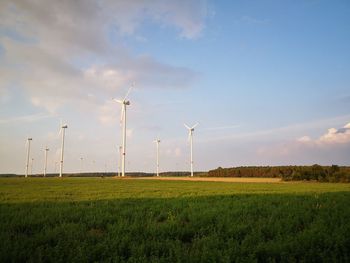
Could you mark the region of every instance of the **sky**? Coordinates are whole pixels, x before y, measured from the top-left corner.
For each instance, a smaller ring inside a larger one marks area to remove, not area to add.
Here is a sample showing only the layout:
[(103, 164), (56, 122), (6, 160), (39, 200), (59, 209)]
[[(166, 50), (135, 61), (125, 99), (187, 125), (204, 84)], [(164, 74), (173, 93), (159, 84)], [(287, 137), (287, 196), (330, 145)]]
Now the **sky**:
[(26, 157), (26, 139), (32, 137), (31, 154), (33, 173), (42, 173), (44, 165), (44, 148), (48, 146), (48, 173), (57, 172), (60, 149), (59, 125), (61, 120), (69, 126), (66, 131), (64, 172), (97, 171), (117, 172), (118, 148), (121, 142), (120, 107), (112, 98), (123, 98), (130, 86), (135, 83), (128, 98), (131, 104), (127, 109), (127, 138), (126, 161), (127, 171), (156, 172), (156, 138), (160, 139), (160, 171), (190, 170), (188, 132), (183, 124), (193, 125), (199, 123), (194, 132), (194, 171), (203, 171), (223, 167), (255, 165), (309, 165), (317, 163), (323, 165), (350, 165), (350, 2), (325, 0), (247, 0), (219, 1), (191, 0), (116, 1), (108, 0), (2, 0), (0, 7), (0, 173), (24, 173)]

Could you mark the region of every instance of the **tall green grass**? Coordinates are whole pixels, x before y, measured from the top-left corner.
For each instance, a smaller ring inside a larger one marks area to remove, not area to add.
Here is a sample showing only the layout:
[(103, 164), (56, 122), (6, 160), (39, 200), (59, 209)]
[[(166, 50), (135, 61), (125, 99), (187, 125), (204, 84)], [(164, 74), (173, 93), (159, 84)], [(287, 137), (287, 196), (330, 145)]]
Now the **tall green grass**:
[(124, 180), (93, 178), (27, 178), (0, 179), (0, 257), (2, 262), (43, 262), (91, 262), (95, 261), (164, 262), (302, 262), (350, 262), (350, 184), (288, 183), (271, 184), (133, 180)]

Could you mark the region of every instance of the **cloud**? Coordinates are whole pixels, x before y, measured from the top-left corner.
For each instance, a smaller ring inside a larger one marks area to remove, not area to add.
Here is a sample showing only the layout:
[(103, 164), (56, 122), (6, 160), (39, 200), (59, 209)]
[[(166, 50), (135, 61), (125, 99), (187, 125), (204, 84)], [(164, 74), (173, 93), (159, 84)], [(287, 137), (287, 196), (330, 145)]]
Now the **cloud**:
[(98, 113), (97, 111), (99, 121), (103, 124), (108, 125), (114, 125), (120, 121), (120, 114), (121, 108), (120, 110), (120, 105), (115, 102), (111, 100), (110, 101), (106, 101), (103, 105), (98, 107)]
[(0, 124), (5, 124), (14, 123), (21, 122), (19, 123), (28, 122), (34, 122), (49, 118), (54, 116), (47, 114), (39, 113), (37, 114), (33, 114), (29, 115), (12, 117), (0, 119)]
[(314, 139), (309, 136), (303, 136), (295, 140), (287, 141), (282, 141), (276, 144), (261, 146), (256, 150), (257, 156), (269, 156), (271, 159), (276, 158), (280, 158), (286, 157), (303, 160), (303, 158), (306, 160), (311, 158), (317, 156), (321, 159), (326, 158), (325, 156), (333, 156), (343, 151), (344, 148), (349, 148), (347, 146), (350, 142), (350, 122), (342, 128), (337, 129), (333, 128), (328, 129), (326, 133)]
[(316, 142), (316, 143), (321, 144), (340, 144), (349, 143), (350, 141), (350, 123), (348, 123), (348, 124), (343, 127), (345, 128), (338, 129), (332, 128), (328, 129), (328, 132), (320, 137)]
[(311, 142), (311, 138), (308, 136), (305, 136), (298, 138), (297, 141), (302, 143), (306, 143)]
[(79, 0), (73, 1), (11, 0), (0, 1), (0, 25), (3, 29), (0, 35), (0, 44), (3, 51), (0, 69), (2, 73), (0, 83), (2, 90), (15, 83), (23, 88), (34, 106), (43, 108), (52, 113), (56, 112), (65, 104), (84, 106), (89, 109), (100, 104), (102, 98), (108, 98), (115, 95), (117, 91), (135, 81), (139, 88), (185, 88), (190, 86), (196, 77), (196, 73), (189, 69), (162, 63), (147, 55), (133, 55), (130, 50), (122, 45), (122, 40), (125, 34), (139, 39), (138, 29), (148, 21), (162, 27), (171, 27), (178, 31), (179, 35), (190, 40), (199, 37), (204, 27), (205, 20), (207, 13), (206, 1), (115, 1)]
[(207, 138), (202, 142), (217, 142), (222, 141), (227, 142), (247, 140), (247, 141), (260, 140), (266, 140), (271, 138), (286, 141), (286, 139), (290, 139), (294, 141), (295, 136), (306, 130), (318, 130), (322, 128), (326, 127), (331, 124), (338, 125), (336, 124), (342, 123), (350, 118), (350, 115), (345, 115), (341, 116), (300, 123), (291, 124), (286, 126), (276, 127), (269, 129), (263, 129), (251, 131), (243, 132), (231, 133), (226, 135), (220, 136), (216, 136), (212, 138)]
[(342, 128), (337, 129), (335, 128), (329, 128), (327, 132), (318, 138), (316, 139), (312, 139), (308, 136), (304, 136), (296, 140), (298, 143), (305, 144), (312, 146), (330, 146), (338, 144), (345, 144), (350, 142), (350, 123), (348, 123)]
[(226, 130), (233, 129), (241, 127), (241, 125), (237, 124), (233, 125), (221, 126), (214, 127), (210, 127), (204, 128), (202, 130), (214, 131), (217, 130)]

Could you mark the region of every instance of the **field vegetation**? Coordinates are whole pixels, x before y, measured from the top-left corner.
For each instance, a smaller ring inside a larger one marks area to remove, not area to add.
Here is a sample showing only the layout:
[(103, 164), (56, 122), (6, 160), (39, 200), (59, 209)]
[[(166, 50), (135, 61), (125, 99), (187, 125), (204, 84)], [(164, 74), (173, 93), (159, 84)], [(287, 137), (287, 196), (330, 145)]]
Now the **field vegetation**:
[(0, 181), (0, 257), (2, 262), (92, 262), (96, 261), (117, 262), (258, 262), (350, 262), (350, 184), (310, 183), (234, 183), (119, 179), (107, 178), (3, 178)]

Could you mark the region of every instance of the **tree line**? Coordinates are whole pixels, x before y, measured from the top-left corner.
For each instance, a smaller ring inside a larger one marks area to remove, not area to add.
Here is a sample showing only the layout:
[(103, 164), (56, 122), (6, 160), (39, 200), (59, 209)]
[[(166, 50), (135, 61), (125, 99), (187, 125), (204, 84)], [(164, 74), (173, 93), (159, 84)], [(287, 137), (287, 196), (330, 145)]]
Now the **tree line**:
[(340, 166), (336, 165), (328, 166), (321, 166), (317, 164), (310, 166), (255, 166), (239, 167), (225, 168), (219, 167), (216, 169), (208, 171), (208, 176), (213, 177), (261, 177), (280, 178), (285, 181), (297, 181), (304, 180), (308, 181), (331, 182), (350, 182), (350, 167)]

